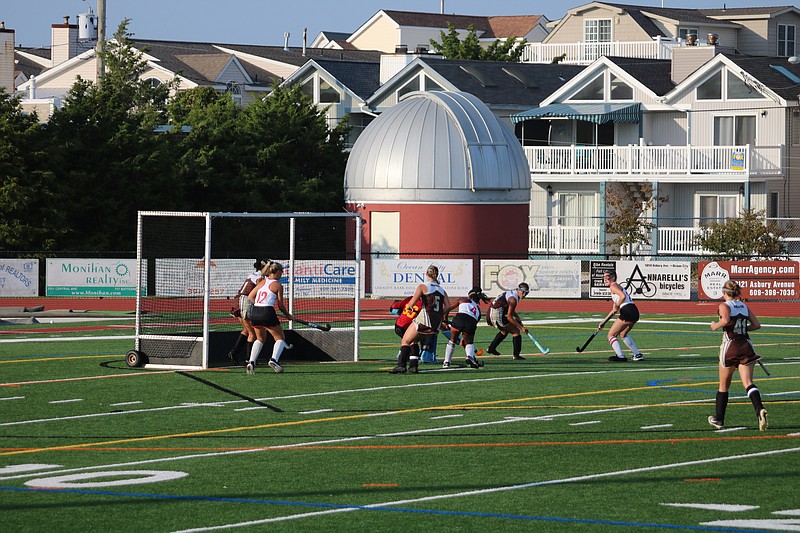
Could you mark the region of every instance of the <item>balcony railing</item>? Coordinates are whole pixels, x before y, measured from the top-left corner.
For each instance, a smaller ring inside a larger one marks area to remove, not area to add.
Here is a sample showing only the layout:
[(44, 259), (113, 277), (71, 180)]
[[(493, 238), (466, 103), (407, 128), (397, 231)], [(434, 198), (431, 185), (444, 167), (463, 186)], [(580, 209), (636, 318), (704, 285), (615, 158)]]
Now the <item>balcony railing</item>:
[(533, 43), (526, 43), (520, 61), (526, 63), (552, 63), (557, 58), (559, 63), (568, 64), (587, 65), (602, 56), (611, 56), (650, 59), (672, 59), (672, 48), (680, 45), (674, 41), (658, 37), (651, 41), (635, 42), (613, 42), (591, 43), (584, 42), (555, 44)]
[[(601, 245), (601, 236), (605, 226), (603, 219), (599, 217), (547, 217), (534, 221), (529, 227), (529, 254), (580, 255), (593, 255), (611, 253), (611, 250), (604, 250)], [(654, 236), (656, 240), (649, 244), (641, 243), (633, 246), (630, 252), (632, 256), (695, 256), (708, 255), (707, 251), (695, 244), (695, 238), (702, 233), (702, 220), (688, 219), (648, 220), (656, 225)], [(775, 222), (785, 230), (782, 239), (790, 256), (800, 256), (800, 219), (767, 219)]]
[(617, 146), (581, 146), (573, 145), (566, 147), (524, 147), (532, 175), (587, 175), (591, 174), (607, 176), (622, 175), (728, 175), (745, 177), (751, 175), (781, 175), (782, 150), (780, 146), (643, 146), (639, 145)]

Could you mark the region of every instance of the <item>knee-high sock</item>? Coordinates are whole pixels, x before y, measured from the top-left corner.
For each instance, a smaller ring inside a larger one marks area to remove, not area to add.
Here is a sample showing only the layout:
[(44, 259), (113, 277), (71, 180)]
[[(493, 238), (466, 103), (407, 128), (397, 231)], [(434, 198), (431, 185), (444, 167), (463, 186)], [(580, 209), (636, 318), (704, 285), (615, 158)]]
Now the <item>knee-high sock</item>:
[(466, 357), (472, 360), (475, 360), (475, 347), (473, 343), (471, 343), (465, 346)]
[(419, 359), (421, 350), (419, 343), (414, 343), (416, 344), (412, 345), (410, 355), (408, 359), (415, 358), (415, 359)]
[(621, 347), (619, 344), (617, 336), (613, 336), (609, 338), (609, 342), (612, 348), (616, 355), (620, 358), (624, 357)]
[(507, 333), (502, 332), (498, 332), (495, 337), (490, 344), (488, 348), (489, 352), (495, 351), (500, 343), (507, 337)]
[(263, 346), (262, 342), (256, 339), (252, 344), (249, 361), (254, 364), (257, 360)]
[(630, 335), (626, 335), (622, 340), (628, 347), (632, 352), (635, 355), (639, 354), (639, 350), (636, 344)]
[(273, 348), (272, 359), (276, 362), (278, 362), (283, 351), (286, 346), (286, 342), (283, 340), (277, 340)]
[(400, 347), (400, 351), (398, 363), (398, 366), (406, 367), (411, 355), (412, 347), (404, 345)]
[(522, 346), (522, 340), (521, 336), (514, 336), (513, 338), (512, 336), (513, 354), (515, 356), (519, 356), (521, 352)]
[(755, 409), (756, 413), (759, 413), (763, 406), (759, 389), (753, 384), (745, 390), (748, 396)]
[(451, 362), (456, 346), (455, 345), (452, 341), (449, 341), (446, 346), (444, 362), (449, 363)]
[(724, 422), (729, 393), (727, 392), (722, 392), (718, 391), (716, 394), (715, 412), (715, 416), (720, 422)]

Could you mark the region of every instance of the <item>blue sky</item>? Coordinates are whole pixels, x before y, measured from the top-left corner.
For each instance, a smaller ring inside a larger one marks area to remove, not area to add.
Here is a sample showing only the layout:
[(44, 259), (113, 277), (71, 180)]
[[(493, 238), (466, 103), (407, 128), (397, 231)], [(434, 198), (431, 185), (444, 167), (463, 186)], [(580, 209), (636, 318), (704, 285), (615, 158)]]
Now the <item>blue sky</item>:
[[(290, 46), (302, 46), (302, 28), (307, 27), (309, 43), (321, 30), (351, 32), (381, 9), (388, 9), (440, 13), (441, 0), (238, 0), (234, 2), (211, 0), (107, 0), (108, 36), (112, 35), (123, 17), (131, 19), (130, 29), (137, 38), (148, 39), (246, 44), (283, 45), (285, 32), (290, 32)], [(0, 20), (5, 21), (7, 28), (15, 30), (16, 44), (28, 47), (48, 46), (50, 42), (50, 24), (61, 23), (66, 14), (74, 24), (77, 14), (86, 12), (90, 7), (96, 11), (97, 0), (4, 0), (0, 13)], [(558, 19), (570, 8), (585, 4), (591, 0), (551, 0), (547, 2), (527, 0), (445, 0), (444, 12), (471, 15), (503, 15), (542, 14), (551, 19)], [(720, 8), (725, 4), (730, 7), (789, 5), (785, 0), (760, 1), (756, 0), (638, 0), (617, 0), (617, 2), (647, 6)]]

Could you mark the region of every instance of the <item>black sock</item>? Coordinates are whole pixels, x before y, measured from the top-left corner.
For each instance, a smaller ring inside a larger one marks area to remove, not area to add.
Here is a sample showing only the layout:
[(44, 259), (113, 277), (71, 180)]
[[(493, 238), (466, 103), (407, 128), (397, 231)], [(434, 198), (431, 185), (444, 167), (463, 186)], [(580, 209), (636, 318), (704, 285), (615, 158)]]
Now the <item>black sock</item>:
[(412, 347), (404, 345), (400, 349), (400, 358), (398, 366), (406, 367), (411, 355)]
[(490, 344), (487, 350), (490, 353), (496, 350), (499, 344), (506, 338), (507, 334), (502, 332), (498, 332), (493, 340)]
[(715, 418), (721, 422), (724, 422), (725, 414), (728, 401), (729, 392), (722, 392), (718, 391), (716, 394), (716, 405)]
[(419, 343), (417, 343), (413, 345), (412, 344), (410, 357), (414, 357), (418, 359), (419, 359), (420, 355), (420, 351), (421, 351)]
[(746, 390), (747, 395), (752, 403), (757, 414), (764, 408), (761, 398), (759, 389), (755, 385), (751, 384)]
[(515, 357), (520, 355), (522, 347), (522, 340), (521, 336), (514, 336), (512, 338), (513, 350), (513, 354)]

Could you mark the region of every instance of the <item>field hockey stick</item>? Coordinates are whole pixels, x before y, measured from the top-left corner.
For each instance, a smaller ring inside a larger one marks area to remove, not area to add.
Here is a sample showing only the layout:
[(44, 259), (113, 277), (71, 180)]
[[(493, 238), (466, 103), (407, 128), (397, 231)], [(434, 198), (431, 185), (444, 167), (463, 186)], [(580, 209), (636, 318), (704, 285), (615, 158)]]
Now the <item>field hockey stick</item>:
[(304, 320), (295, 317), (294, 319), (295, 321), (308, 326), (325, 332), (330, 331), (331, 327), (330, 323), (324, 323), (322, 324)]
[(536, 346), (542, 354), (546, 354), (550, 353), (550, 349), (548, 348), (545, 349), (535, 337), (528, 331), (529, 332), (526, 332), (529, 338)]
[(606, 318), (590, 336), (585, 342), (582, 346), (576, 348), (577, 353), (582, 353), (594, 338), (602, 329), (603, 327), (608, 321), (611, 317), (611, 315)]
[(771, 374), (768, 370), (766, 366), (760, 361), (762, 360), (758, 360), (757, 362), (760, 366), (767, 376), (771, 376)]

